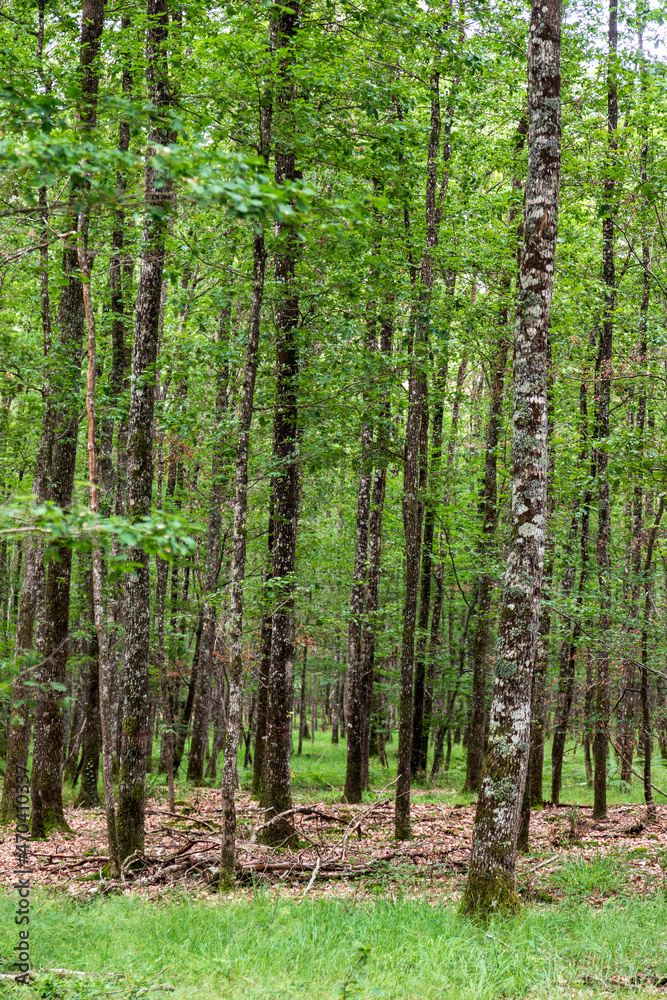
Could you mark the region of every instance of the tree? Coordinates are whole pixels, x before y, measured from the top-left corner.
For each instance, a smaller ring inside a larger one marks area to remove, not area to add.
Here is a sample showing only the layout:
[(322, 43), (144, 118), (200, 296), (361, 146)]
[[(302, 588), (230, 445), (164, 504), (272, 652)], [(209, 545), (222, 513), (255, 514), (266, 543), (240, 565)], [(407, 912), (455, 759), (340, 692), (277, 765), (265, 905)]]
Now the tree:
[(561, 135), (560, 106), (561, 87), (560, 64), (561, 6), (559, 0), (545, 4), (532, 2), (528, 52), (529, 104), (528, 163), (524, 216), (524, 239), (519, 282), (514, 347), (512, 533), (500, 611), (488, 746), (475, 819), (470, 870), (460, 910), (472, 916), (517, 909), (515, 870), (517, 835), (530, 746), (531, 688), (538, 634), (540, 599), (546, 529), (547, 401), (548, 332), (553, 283), (558, 214)]

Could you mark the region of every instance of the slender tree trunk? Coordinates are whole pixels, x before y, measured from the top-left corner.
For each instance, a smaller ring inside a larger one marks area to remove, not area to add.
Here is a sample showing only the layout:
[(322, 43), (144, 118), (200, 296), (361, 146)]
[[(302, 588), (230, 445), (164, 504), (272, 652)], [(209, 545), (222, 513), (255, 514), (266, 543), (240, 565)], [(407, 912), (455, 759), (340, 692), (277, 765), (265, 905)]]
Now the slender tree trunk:
[[(361, 435), (361, 459), (357, 503), (354, 572), (350, 603), (348, 646), (346, 727), (347, 739), (346, 771), (343, 800), (353, 804), (362, 802), (363, 740), (362, 645), (368, 576), (369, 525), (373, 477), (372, 462), (372, 442), (373, 434), (370, 415), (367, 411), (363, 417)], [(375, 350), (375, 313), (367, 323), (371, 327), (367, 339), (367, 350), (369, 354)]]
[[(146, 212), (144, 226), (141, 267), (137, 293), (131, 396), (128, 429), (128, 515), (136, 521), (150, 513), (153, 473), (153, 417), (163, 268), (167, 230), (167, 213), (171, 196), (170, 180), (156, 176), (151, 153), (155, 146), (169, 144), (169, 132), (162, 117), (170, 99), (167, 69), (168, 8), (165, 0), (147, 0), (147, 77), (148, 99), (155, 110), (156, 118), (149, 131), (145, 183)], [(150, 579), (148, 554), (136, 548), (127, 554), (138, 566), (126, 581), (125, 642), (123, 662), (124, 688), (123, 732), (121, 751), (117, 821), (120, 862), (143, 849), (144, 837), (150, 637)]]
[[(503, 278), (498, 320), (497, 343), (491, 377), (489, 414), (486, 432), (484, 477), (478, 508), (482, 529), (480, 555), (487, 564), (494, 557), (498, 515), (497, 504), (497, 453), (500, 436), (505, 387), (505, 375), (509, 345), (508, 332), (509, 310), (508, 297), (511, 286), (511, 274), (507, 271)], [(494, 587), (494, 574), (487, 568), (480, 576), (478, 588), (478, 608), (473, 647), (472, 705), (464, 792), (478, 793), (482, 774), (486, 739), (486, 712), (487, 666), (490, 620)], [(528, 128), (528, 118), (524, 114), (519, 122), (515, 139), (514, 154), (517, 158), (524, 146)], [(511, 229), (518, 215), (518, 208), (514, 206), (510, 209), (508, 222)], [(521, 222), (516, 238), (516, 257), (520, 256), (519, 242), (522, 232)], [(515, 175), (512, 187), (521, 191), (521, 181)]]
[[(43, 838), (53, 828), (66, 829), (62, 798), (62, 771), (64, 740), (61, 686), (65, 683), (68, 652), (71, 563), (71, 550), (58, 544), (48, 556), (45, 602), (44, 661), (37, 680), (40, 684), (35, 713), (35, 739), (32, 776), (32, 837)], [(80, 358), (83, 335), (83, 306), (82, 283), (79, 275), (76, 245), (67, 241), (63, 253), (63, 284), (59, 305), (59, 344), (58, 370), (51, 368), (51, 393), (46, 401), (45, 421), (49, 428), (48, 436), (51, 452), (47, 498), (62, 508), (70, 507), (73, 491), (79, 418)], [(79, 68), (80, 102), (77, 112), (77, 123), (83, 139), (89, 138), (96, 122), (98, 79), (98, 55), (104, 15), (104, 0), (86, 0), (82, 9)], [(71, 202), (80, 197), (80, 180), (72, 183)]]
[[(428, 640), (435, 522), (435, 498), (439, 483), (439, 472), (442, 450), (442, 412), (441, 397), (446, 380), (447, 364), (438, 371), (435, 381), (437, 394), (432, 435), (432, 461), (430, 490), (426, 491), (426, 453), (423, 457), (421, 475), (421, 506), (423, 510), (423, 537), (421, 571), (414, 679), (414, 701), (412, 727), (411, 770), (414, 777), (423, 780), (426, 774), (426, 748), (424, 742), (424, 719)], [(431, 300), (434, 277), (433, 266), (433, 254), (438, 244), (442, 207), (437, 198), (437, 164), (442, 126), (440, 99), (440, 77), (437, 71), (432, 73), (430, 78), (431, 104), (430, 130), (427, 166), (425, 212), (426, 226), (426, 241), (421, 268), (421, 283), (418, 308), (420, 314), (417, 320), (418, 326), (427, 329), (430, 322)], [(445, 145), (445, 158), (442, 182), (444, 195), (447, 186), (450, 149), (448, 140)], [(427, 429), (425, 383), (422, 392), (422, 435)], [(427, 451), (427, 442), (423, 441), (423, 451)]]
[[(575, 563), (572, 552), (579, 519), (581, 523), (580, 534), (580, 572), (575, 615), (576, 621), (571, 635), (561, 642), (559, 687), (556, 708), (552, 754), (552, 777), (551, 800), (554, 805), (559, 804), (563, 760), (569, 717), (574, 695), (577, 642), (581, 633), (581, 619), (588, 577), (590, 508), (592, 497), (590, 484), (584, 491), (582, 500), (573, 516), (567, 550), (569, 561), (563, 580), (563, 597), (567, 599), (573, 587), (575, 575)], [(578, 457), (578, 468), (583, 473), (588, 455), (587, 382), (583, 379), (580, 386), (580, 434), (581, 446)]]
[(463, 913), (483, 915), (518, 909), (515, 879), (517, 837), (530, 748), (531, 688), (539, 625), (540, 598), (546, 531), (547, 487), (547, 394), (548, 332), (556, 246), (560, 160), (560, 46), (561, 8), (559, 0), (532, 0), (528, 56), (529, 96), (529, 156), (524, 215), (524, 244), (518, 292), (514, 350), (514, 401), (512, 531), (500, 613), (487, 754), (474, 825), (470, 870), (461, 908)]
[[(97, 663), (91, 670), (87, 716), (87, 739), (88, 754), (84, 754), (84, 766), (93, 766), (94, 774), (85, 775), (89, 785), (88, 796), (92, 804), (97, 804), (97, 765), (93, 763), (93, 756), (99, 758), (99, 743), (101, 737), (103, 762), (103, 779), (110, 871), (114, 876), (119, 870), (119, 861), (116, 812), (113, 779), (113, 760), (114, 734), (110, 714), (112, 689), (114, 684), (115, 661), (110, 653), (104, 599), (104, 566), (100, 545), (94, 545), (92, 555), (92, 606), (97, 644)], [(83, 284), (83, 295), (87, 337), (87, 361), (86, 405), (88, 426), (87, 442), (90, 489), (90, 508), (94, 515), (100, 515), (100, 482), (97, 443), (96, 386), (97, 358), (95, 321), (91, 291), (88, 249), (87, 245), (88, 221), (86, 212), (81, 212), (78, 221), (78, 258)]]
[[(258, 679), (257, 724), (256, 728), (252, 794), (263, 803), (264, 798), (267, 721), (269, 697), (269, 683), (271, 656), (272, 616), (268, 608), (264, 606), (261, 626), (260, 643), (260, 659)], [(265, 584), (270, 580), (272, 573), (273, 553), (274, 521), (273, 517), (274, 501), (272, 496), (270, 504), (268, 530), (268, 562), (265, 580)], [(268, 600), (264, 596), (264, 600), (268, 605)]]
[(297, 756), (302, 756), (304, 734), (307, 728), (306, 719), (306, 678), (307, 656), (307, 644), (304, 640), (303, 647), (303, 652), (299, 709), (299, 732)]
[[(175, 744), (173, 769), (174, 775), (178, 773), (185, 749), (185, 745), (193, 712), (198, 675), (201, 640), (203, 629), (203, 607), (199, 613), (195, 637), (195, 648), (192, 660), (190, 676), (186, 698), (178, 723)], [(176, 697), (175, 708), (177, 713), (178, 707), (178, 697)]]
[[(363, 706), (362, 771), (362, 785), (365, 790), (369, 788), (369, 763), (372, 721), (371, 717), (373, 697), (377, 627), (376, 617), (379, 607), (379, 593), (383, 519), (386, 484), (386, 461), (380, 451), (389, 444), (390, 404), (389, 382), (381, 400), (376, 438), (378, 454), (374, 471), (369, 523), (368, 583), (366, 597), (366, 616), (362, 641), (362, 664), (361, 691)], [(387, 362), (391, 356), (393, 335), (393, 317), (390, 310), (381, 321), (380, 346), (381, 357)], [(387, 303), (387, 307), (391, 310), (394, 303)]]
[(618, 121), (618, 103), (616, 77), (617, 28), (617, 0), (610, 0), (608, 30), (608, 107), (607, 111), (609, 168), (604, 180), (604, 198), (609, 211), (603, 222), (603, 240), (602, 261), (604, 292), (603, 318), (599, 353), (596, 368), (596, 396), (598, 400), (596, 426), (597, 447), (595, 461), (599, 482), (598, 505), (598, 534), (596, 551), (600, 597), (599, 640), (597, 666), (593, 744), (594, 770), (594, 794), (593, 819), (604, 819), (607, 813), (607, 770), (609, 703), (609, 657), (607, 636), (611, 627), (611, 507), (607, 444), (610, 431), (610, 400), (612, 365), (613, 327), (616, 295), (615, 287), (614, 234), (613, 204), (615, 193), (616, 132)]
[[(298, 250), (296, 233), (290, 225), (278, 225), (274, 276), (276, 284), (277, 374), (274, 425), (274, 455), (277, 470), (274, 476), (274, 533), (272, 586), (277, 602), (273, 612), (267, 722), (265, 799), (266, 821), (291, 808), (290, 756), (292, 745), (291, 725), (294, 647), (294, 581), (298, 503), (298, 422), (297, 381), (299, 369), (299, 349), (297, 339), (299, 300), (295, 279), (295, 266)], [(281, 76), (276, 95), (276, 107), (280, 110), (280, 131), (275, 150), (275, 176), (277, 183), (294, 180), (297, 175), (294, 152), (286, 144), (286, 134), (293, 125), (292, 104), (295, 94), (290, 58), (287, 54), (281, 64)], [(300, 19), (299, 3), (281, 9), (272, 17), (271, 28), (276, 50), (289, 49), (296, 35)], [(284, 819), (265, 828), (265, 838), (274, 843), (283, 844), (293, 839), (294, 831), (290, 820)]]
[(333, 693), (332, 710), (332, 720), (331, 741), (332, 745), (338, 745), (339, 741), (339, 728), (338, 705), (340, 697), (340, 677), (337, 676)]
[[(17, 617), (14, 650), (14, 662), (15, 678), (12, 684), (10, 722), (8, 729), (5, 771), (0, 809), (0, 824), (7, 824), (14, 818), (17, 767), (27, 768), (30, 737), (29, 689), (23, 682), (29, 678), (22, 658), (32, 649), (34, 625), (38, 606), (43, 610), (45, 593), (44, 561), (44, 546), (30, 538), (25, 547), (24, 571)], [(44, 404), (43, 423), (33, 479), (33, 494), (37, 503), (43, 503), (47, 496), (47, 485), (50, 480), (50, 462), (52, 451), (52, 388), (48, 367), (52, 344), (52, 332), (48, 266), (48, 252), (49, 238), (46, 187), (41, 186), (38, 193), (41, 223), (39, 255), (40, 297), (43, 345), (45, 367), (43, 391)], [(41, 77), (44, 37), (46, 0), (38, 0), (38, 19), (37, 58)]]
[[(216, 632), (216, 607), (215, 600), (221, 556), (222, 503), (225, 473), (225, 455), (227, 440), (224, 418), (228, 409), (229, 381), (229, 361), (225, 358), (218, 363), (216, 401), (215, 408), (215, 441), (213, 451), (209, 508), (203, 606), (203, 621), (193, 713), (194, 719), (186, 779), (196, 786), (204, 784), (205, 753), (208, 747), (210, 687), (213, 670), (213, 656)], [(216, 340), (218, 349), (224, 353), (229, 337), (229, 323), (231, 312), (231, 302), (227, 302), (221, 313)]]
[(14, 647), (14, 667), (16, 675), (12, 685), (11, 718), (8, 734), (5, 774), (0, 805), (0, 825), (9, 824), (14, 818), (17, 767), (23, 768), (27, 767), (30, 734), (29, 689), (24, 683), (29, 677), (29, 672), (23, 661), (24, 656), (33, 648), (33, 634), (36, 610), (40, 595), (40, 583), (44, 581), (39, 572), (39, 568), (44, 548), (31, 540), (26, 547), (25, 564)]
[[(494, 581), (493, 573), (487, 570), (480, 577), (478, 592), (478, 611), (473, 646), (472, 707), (464, 792), (479, 792), (484, 760), (485, 735), (487, 652)], [(491, 384), (490, 408), (486, 434), (484, 483), (479, 505), (483, 539), (481, 556), (487, 561), (492, 558), (497, 524), (497, 453), (500, 431), (508, 348), (507, 329), (507, 305), (503, 304), (501, 312), (501, 322)]]
[[(230, 648), (230, 711), (225, 743), (222, 788), (221, 884), (233, 884), (234, 878), (236, 815), (234, 798), (238, 747), (242, 721), (243, 659), (243, 604), (246, 556), (246, 523), (248, 499), (248, 471), (250, 436), (259, 353), (259, 339), (264, 283), (265, 257), (263, 236), (255, 233), (253, 251), (253, 287), (243, 387), (238, 422), (235, 473), (235, 492), (229, 640)], [(266, 120), (261, 130), (262, 148), (268, 151), (270, 120)]]
[[(419, 596), (422, 530), (427, 473), (426, 434), (428, 416), (427, 399), (426, 361), (433, 280), (433, 254), (438, 242), (439, 218), (436, 196), (437, 182), (437, 160), (441, 127), (439, 71), (433, 71), (430, 78), (431, 102), (431, 122), (427, 166), (426, 191), (426, 242), (421, 265), (419, 286), (415, 290), (415, 331), (410, 368), (408, 406), (405, 435), (403, 490), (402, 506), (406, 557), (406, 588), (403, 615), (401, 650), (399, 712), (398, 768), (395, 809), (395, 835), (398, 840), (409, 839), (411, 835), (410, 816), (410, 797), (413, 730), (415, 638), (425, 644), (428, 628), (431, 572), (430, 553), (428, 579), (424, 581), (421, 623), (417, 634), (417, 608)], [(418, 699), (419, 732), (417, 736), (421, 750), (423, 715), (424, 681), (424, 656), (422, 650)]]

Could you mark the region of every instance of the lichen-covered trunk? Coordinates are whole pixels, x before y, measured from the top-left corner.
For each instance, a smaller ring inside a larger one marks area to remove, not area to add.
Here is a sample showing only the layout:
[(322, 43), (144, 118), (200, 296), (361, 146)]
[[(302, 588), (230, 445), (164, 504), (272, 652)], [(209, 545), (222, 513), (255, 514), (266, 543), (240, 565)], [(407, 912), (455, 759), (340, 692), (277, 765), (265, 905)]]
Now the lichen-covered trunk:
[(604, 291), (603, 318), (596, 372), (596, 438), (599, 444), (596, 450), (595, 462), (598, 478), (598, 533), (596, 551), (600, 606), (593, 737), (594, 783), (593, 819), (604, 819), (607, 813), (607, 770), (609, 703), (609, 649), (607, 635), (611, 627), (611, 504), (607, 445), (610, 429), (610, 407), (614, 313), (616, 300), (613, 203), (615, 195), (616, 132), (618, 121), (618, 101), (616, 77), (617, 28), (617, 0), (610, 0), (608, 27), (607, 108), (608, 149), (608, 171), (604, 180), (604, 198), (607, 208), (602, 229), (602, 264)]
[[(480, 576), (478, 587), (478, 608), (472, 652), (472, 700), (465, 783), (464, 790), (478, 793), (483, 768), (486, 733), (487, 670), (489, 634), (494, 587), (494, 577), (488, 564), (495, 556), (498, 513), (497, 506), (497, 454), (501, 428), (509, 338), (507, 330), (509, 318), (509, 295), (512, 277), (509, 270), (502, 277), (496, 346), (491, 378), (489, 412), (485, 438), (485, 454), (484, 477), (478, 505), (478, 512), (482, 527), (479, 550), (483, 563), (487, 564)], [(515, 159), (523, 149), (528, 129), (528, 119), (525, 113), (519, 121), (514, 144)], [(513, 262), (520, 256), (519, 242), (523, 229), (522, 220), (514, 234)], [(512, 232), (519, 210), (518, 205), (512, 205), (508, 215), (508, 223)], [(512, 181), (513, 190), (522, 191), (523, 185), (516, 175)]]
[(532, 0), (528, 56), (529, 101), (528, 168), (524, 214), (524, 232), (514, 340), (514, 381), (511, 534), (500, 612), (487, 752), (474, 825), (470, 869), (461, 908), (464, 913), (483, 916), (500, 911), (515, 911), (518, 907), (515, 880), (517, 837), (530, 748), (531, 688), (537, 642), (546, 529), (547, 481), (547, 390), (548, 334), (556, 246), (560, 160), (560, 58), (561, 0)]
[[(137, 294), (131, 392), (127, 442), (128, 462), (128, 516), (137, 521), (150, 513), (153, 473), (153, 421), (162, 280), (171, 186), (168, 177), (156, 177), (152, 159), (152, 148), (169, 143), (168, 130), (161, 121), (149, 130), (145, 177), (146, 214), (144, 221), (141, 263)], [(138, 565), (128, 576), (126, 586), (123, 676), (124, 699), (117, 821), (119, 853), (121, 862), (144, 848), (145, 790), (148, 731), (148, 694), (150, 639), (150, 579), (148, 554), (136, 548), (127, 555)], [(147, 58), (146, 71), (149, 102), (162, 114), (169, 103), (166, 45), (168, 34), (168, 8), (166, 0), (148, 0)]]
[[(0, 805), (0, 826), (9, 823), (14, 817), (17, 767), (27, 767), (30, 737), (30, 723), (29, 688), (23, 683), (30, 678), (22, 658), (32, 649), (34, 642), (34, 628), (38, 607), (43, 611), (45, 594), (44, 557), (44, 545), (28, 538), (25, 548), (24, 566), (14, 645), (14, 667), (16, 674), (12, 683), (10, 717), (8, 730), (4, 780)], [(52, 416), (51, 385), (48, 368), (52, 344), (52, 331), (50, 297), (48, 274), (48, 247), (49, 243), (48, 212), (45, 187), (41, 187), (38, 194), (41, 213), (42, 229), (40, 235), (40, 297), (44, 359), (47, 364), (43, 385), (44, 411), (42, 428), (33, 478), (33, 496), (38, 504), (43, 503), (47, 495), (52, 447)], [(40, 0), (38, 56), (41, 61), (43, 43), (45, 0)]]

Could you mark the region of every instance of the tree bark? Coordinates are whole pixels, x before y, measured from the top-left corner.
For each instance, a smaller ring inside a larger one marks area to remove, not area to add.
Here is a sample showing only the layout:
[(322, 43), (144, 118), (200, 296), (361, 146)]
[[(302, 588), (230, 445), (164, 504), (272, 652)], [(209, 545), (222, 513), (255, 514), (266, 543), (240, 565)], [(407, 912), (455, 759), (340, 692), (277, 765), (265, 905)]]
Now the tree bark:
[[(68, 649), (71, 565), (71, 549), (57, 544), (48, 555), (45, 602), (44, 659), (37, 680), (40, 684), (35, 713), (35, 739), (32, 776), (32, 837), (41, 839), (53, 828), (67, 829), (62, 802), (62, 773), (64, 730), (61, 710), (62, 690), (66, 677)], [(62, 508), (70, 507), (73, 492), (78, 428), (78, 398), (80, 386), (80, 359), (83, 334), (83, 297), (75, 243), (65, 242), (63, 254), (63, 284), (59, 304), (59, 346), (58, 369), (50, 367), (51, 393), (46, 400), (45, 422), (49, 429), (47, 444), (51, 449), (47, 498)], [(104, 15), (104, 0), (86, 0), (82, 10), (78, 75), (81, 94), (77, 115), (77, 125), (83, 139), (88, 138), (96, 123), (98, 80), (98, 55)], [(71, 202), (81, 196), (81, 180), (72, 183)]]
[[(153, 472), (153, 417), (163, 268), (167, 230), (167, 213), (171, 196), (170, 178), (156, 176), (151, 154), (155, 146), (168, 144), (170, 136), (163, 116), (170, 100), (167, 70), (168, 9), (166, 0), (147, 0), (148, 27), (146, 76), (149, 101), (153, 109), (153, 121), (149, 132), (145, 177), (145, 212), (141, 266), (137, 294), (132, 380), (128, 426), (128, 516), (136, 521), (150, 514)], [(144, 846), (145, 788), (147, 749), (149, 661), (150, 647), (150, 583), (148, 554), (136, 548), (127, 555), (137, 566), (126, 581), (125, 642), (123, 662), (124, 702), (117, 821), (119, 854), (121, 863)]]
[[(274, 274), (276, 285), (277, 377), (274, 424), (274, 447), (275, 471), (273, 481), (275, 503), (272, 589), (275, 601), (272, 619), (271, 655), (265, 767), (265, 820), (289, 810), (292, 804), (290, 770), (294, 635), (294, 581), (298, 503), (298, 418), (297, 383), (299, 368), (299, 351), (297, 333), (299, 314), (299, 298), (295, 280), (295, 266), (298, 249), (296, 233), (291, 225), (279, 224), (276, 228), (277, 243)], [(293, 124), (293, 106), (295, 86), (292, 76), (290, 50), (300, 23), (300, 5), (296, 3), (288, 8), (281, 8), (272, 16), (271, 29), (275, 50), (284, 50), (276, 96), (276, 107), (279, 113), (280, 131), (275, 150), (275, 179), (278, 184), (297, 178), (295, 156), (286, 139)], [(275, 844), (291, 842), (295, 834), (290, 819), (285, 818), (265, 828), (265, 839)]]
[[(235, 473), (235, 490), (229, 638), (230, 656), (230, 700), (229, 723), (226, 732), (222, 784), (221, 884), (234, 884), (236, 815), (234, 799), (238, 745), (242, 722), (243, 658), (243, 605), (246, 556), (246, 527), (248, 496), (248, 472), (250, 436), (259, 353), (259, 339), (264, 285), (265, 255), (263, 234), (255, 234), (253, 248), (253, 285), (243, 386), (238, 421)], [(270, 121), (265, 120), (264, 127), (260, 127), (262, 147), (268, 153)]]
[(213, 670), (213, 655), (216, 631), (216, 612), (215, 595), (217, 591), (221, 552), (222, 517), (221, 506), (223, 498), (225, 473), (225, 454), (227, 443), (227, 435), (224, 420), (229, 404), (229, 361), (225, 355), (229, 336), (229, 323), (231, 312), (231, 301), (222, 308), (215, 343), (224, 356), (217, 361), (217, 382), (214, 435), (207, 538), (206, 560), (204, 578), (203, 620), (193, 714), (194, 719), (186, 779), (197, 787), (204, 784), (205, 753), (208, 747), (210, 687)]
[(524, 215), (524, 240), (518, 293), (514, 349), (514, 393), (512, 530), (500, 612), (487, 754), (474, 825), (470, 870), (461, 908), (462, 912), (475, 915), (517, 910), (519, 902), (515, 887), (517, 837), (530, 748), (531, 690), (538, 631), (546, 526), (547, 486), (547, 392), (548, 332), (556, 246), (560, 160), (560, 53), (561, 7), (559, 0), (532, 0), (528, 56), (529, 104), (528, 170)]
[[(350, 602), (348, 642), (346, 729), (347, 737), (346, 772), (343, 796), (343, 801), (356, 805), (362, 801), (363, 783), (363, 734), (364, 725), (362, 640), (364, 628), (369, 567), (369, 527), (373, 478), (373, 465), (372, 454), (373, 432), (369, 410), (370, 401), (365, 393), (365, 412), (362, 419), (360, 468), (357, 502), (354, 571)], [(375, 308), (370, 305), (371, 314), (367, 320), (366, 350), (368, 355), (376, 351)]]
[[(498, 321), (497, 340), (491, 378), (489, 415), (486, 432), (484, 478), (478, 508), (482, 529), (480, 555), (487, 564), (494, 556), (498, 516), (497, 503), (497, 452), (500, 436), (509, 340), (507, 332), (509, 313), (507, 297), (511, 286), (511, 274), (506, 272), (503, 279)], [(486, 711), (487, 665), (490, 619), (494, 587), (494, 574), (487, 569), (480, 577), (478, 588), (478, 607), (473, 649), (472, 705), (464, 792), (478, 793), (483, 769), (486, 734)], [(525, 114), (519, 122), (514, 145), (515, 159), (524, 147), (529, 121)], [(510, 209), (508, 221), (511, 229), (519, 210), (514, 206)], [(520, 180), (515, 175), (512, 186), (516, 190), (523, 188)], [(518, 243), (521, 233), (521, 223), (516, 239), (518, 257)]]
[(604, 292), (603, 318), (599, 352), (596, 368), (596, 395), (598, 402), (596, 418), (596, 449), (595, 462), (598, 478), (598, 534), (596, 550), (600, 599), (599, 638), (597, 662), (593, 740), (594, 775), (594, 794), (593, 819), (604, 819), (607, 813), (607, 772), (609, 703), (609, 657), (607, 636), (611, 626), (611, 560), (610, 556), (611, 534), (611, 508), (607, 445), (610, 429), (610, 403), (614, 314), (616, 298), (615, 279), (613, 202), (615, 193), (614, 167), (616, 160), (618, 105), (616, 74), (617, 28), (617, 0), (610, 0), (608, 30), (607, 105), (608, 153), (609, 168), (604, 180), (604, 197), (608, 212), (603, 221), (603, 238), (602, 261)]
[[(361, 691), (363, 706), (362, 775), (362, 787), (367, 790), (369, 786), (369, 763), (372, 722), (371, 718), (375, 672), (375, 662), (377, 627), (376, 617), (379, 607), (380, 570), (382, 551), (382, 534), (387, 462), (381, 455), (382, 448), (387, 446), (389, 442), (391, 413), (390, 404), (389, 375), (387, 373), (387, 386), (382, 395), (378, 417), (378, 427), (376, 435), (377, 457), (374, 471), (369, 523), (368, 583), (366, 597), (366, 616), (362, 641), (362, 662)], [(388, 364), (392, 351), (393, 327), (392, 302), (384, 304), (389, 310), (381, 320), (380, 350), (383, 360)]]
[[(114, 733), (110, 711), (112, 706), (111, 693), (115, 683), (115, 660), (110, 653), (104, 599), (104, 566), (100, 545), (94, 545), (92, 555), (92, 613), (97, 643), (96, 662), (90, 669), (86, 732), (86, 751), (84, 755), (84, 768), (92, 768), (94, 773), (85, 773), (85, 779), (89, 786), (86, 794), (91, 804), (97, 804), (97, 764), (100, 740), (102, 745), (104, 794), (110, 871), (115, 876), (119, 870), (117, 827), (113, 778), (113, 763)], [(97, 447), (96, 384), (97, 363), (96, 332), (92, 299), (87, 240), (88, 230), (87, 212), (81, 211), (78, 221), (78, 259), (82, 277), (87, 339), (87, 374), (86, 391), (88, 468), (90, 487), (90, 508), (94, 515), (100, 515), (100, 490), (99, 459)], [(82, 793), (86, 789), (82, 779)]]

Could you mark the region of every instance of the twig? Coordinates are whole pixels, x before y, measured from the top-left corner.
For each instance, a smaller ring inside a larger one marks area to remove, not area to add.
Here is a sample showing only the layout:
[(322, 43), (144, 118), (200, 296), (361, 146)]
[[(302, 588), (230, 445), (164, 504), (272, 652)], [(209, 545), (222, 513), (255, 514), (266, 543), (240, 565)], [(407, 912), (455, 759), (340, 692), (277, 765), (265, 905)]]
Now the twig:
[(302, 896), (302, 900), (307, 895), (314, 883), (316, 879), (318, 873), (320, 869), (320, 861), (319, 856), (316, 861), (314, 870), (306, 888)]
[(542, 868), (547, 866), (554, 861), (558, 859), (559, 855), (555, 854), (550, 858), (543, 861), (533, 868), (529, 870), (531, 874), (537, 871)]

